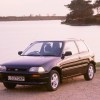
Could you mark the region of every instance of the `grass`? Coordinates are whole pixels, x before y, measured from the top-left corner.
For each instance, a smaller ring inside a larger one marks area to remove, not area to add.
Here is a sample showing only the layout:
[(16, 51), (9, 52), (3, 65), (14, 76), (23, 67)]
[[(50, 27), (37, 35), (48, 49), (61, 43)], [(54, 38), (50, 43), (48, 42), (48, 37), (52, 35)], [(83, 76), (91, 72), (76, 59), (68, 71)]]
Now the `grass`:
[(100, 62), (97, 62), (96, 65), (96, 67), (100, 67)]

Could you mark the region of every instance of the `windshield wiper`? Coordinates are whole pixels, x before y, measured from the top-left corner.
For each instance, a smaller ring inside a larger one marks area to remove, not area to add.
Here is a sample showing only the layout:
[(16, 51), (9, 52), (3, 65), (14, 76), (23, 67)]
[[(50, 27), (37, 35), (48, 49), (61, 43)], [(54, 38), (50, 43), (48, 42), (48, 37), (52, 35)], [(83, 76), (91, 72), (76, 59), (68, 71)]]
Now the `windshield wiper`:
[(40, 55), (30, 54), (26, 54), (28, 55), (20, 55), (23, 56), (58, 56), (53, 54), (48, 54)]
[(29, 56), (42, 56), (40, 55), (26, 55)]
[(53, 54), (49, 54), (47, 55), (40, 55), (43, 56), (58, 56)]
[(34, 55), (30, 54), (32, 55), (20, 55), (23, 56), (42, 56), (40, 55)]

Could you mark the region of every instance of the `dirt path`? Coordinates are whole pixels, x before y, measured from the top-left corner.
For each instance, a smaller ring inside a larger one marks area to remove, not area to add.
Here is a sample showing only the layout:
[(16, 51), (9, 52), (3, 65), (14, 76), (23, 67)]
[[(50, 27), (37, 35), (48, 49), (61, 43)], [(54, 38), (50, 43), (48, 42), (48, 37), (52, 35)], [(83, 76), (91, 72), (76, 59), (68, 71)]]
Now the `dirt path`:
[(91, 81), (85, 81), (83, 77), (84, 76), (77, 77), (72, 79), (64, 80), (64, 81), (60, 86), (58, 90), (53, 92), (48, 92), (45, 87), (46, 86), (22, 86), (18, 85), (14, 90), (7, 90), (2, 84), (1, 82), (0, 85), (0, 100), (100, 100), (100, 69), (97, 69), (97, 73), (95, 75), (94, 79)]

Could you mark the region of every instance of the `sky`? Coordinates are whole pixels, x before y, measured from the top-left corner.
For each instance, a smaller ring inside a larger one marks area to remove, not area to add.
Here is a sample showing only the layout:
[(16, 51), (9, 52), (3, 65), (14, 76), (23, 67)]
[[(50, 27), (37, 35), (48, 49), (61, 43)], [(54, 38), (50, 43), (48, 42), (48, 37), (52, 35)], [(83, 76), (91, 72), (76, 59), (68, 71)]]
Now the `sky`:
[(63, 15), (61, 16), (68, 14), (69, 12), (69, 10), (63, 5), (66, 5), (70, 3), (72, 1), (70, 0), (0, 0), (0, 16), (22, 16), (26, 15), (27, 16), (31, 14), (31, 15), (35, 16), (36, 15), (40, 15), (38, 14), (43, 15), (52, 15), (54, 14), (59, 15)]

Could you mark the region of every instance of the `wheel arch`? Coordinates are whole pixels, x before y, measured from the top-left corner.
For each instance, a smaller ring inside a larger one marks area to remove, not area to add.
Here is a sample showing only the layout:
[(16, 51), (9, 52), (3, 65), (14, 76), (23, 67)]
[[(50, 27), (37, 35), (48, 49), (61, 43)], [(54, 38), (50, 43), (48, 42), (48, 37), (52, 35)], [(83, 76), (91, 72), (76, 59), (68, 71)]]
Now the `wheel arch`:
[(89, 61), (91, 62), (89, 63), (94, 65), (94, 70), (96, 73), (96, 62), (92, 61)]
[(55, 70), (59, 73), (60, 79), (60, 83), (62, 83), (62, 72), (60, 68), (56, 66), (57, 67), (54, 67), (50, 70)]

